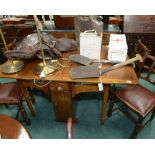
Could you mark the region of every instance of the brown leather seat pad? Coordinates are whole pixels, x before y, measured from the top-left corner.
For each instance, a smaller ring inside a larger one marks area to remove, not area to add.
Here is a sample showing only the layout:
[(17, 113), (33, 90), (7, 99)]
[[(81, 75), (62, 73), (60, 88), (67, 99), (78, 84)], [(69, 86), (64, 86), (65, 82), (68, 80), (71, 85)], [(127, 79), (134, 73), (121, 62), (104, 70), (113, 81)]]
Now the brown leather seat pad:
[(120, 99), (127, 105), (132, 109), (135, 111), (137, 111), (140, 115), (144, 117), (154, 106), (155, 104), (155, 93), (153, 93), (143, 87), (139, 85), (129, 85), (131, 86), (127, 86), (127, 87), (122, 89), (115, 92), (115, 95)]
[(6, 115), (0, 114), (0, 137), (3, 139), (27, 139), (31, 138), (31, 137), (28, 131), (16, 120)]
[(3, 84), (0, 84), (0, 103), (12, 103), (16, 102), (20, 100), (21, 96), (22, 95), (20, 89), (19, 91), (19, 87), (17, 83), (7, 83)]

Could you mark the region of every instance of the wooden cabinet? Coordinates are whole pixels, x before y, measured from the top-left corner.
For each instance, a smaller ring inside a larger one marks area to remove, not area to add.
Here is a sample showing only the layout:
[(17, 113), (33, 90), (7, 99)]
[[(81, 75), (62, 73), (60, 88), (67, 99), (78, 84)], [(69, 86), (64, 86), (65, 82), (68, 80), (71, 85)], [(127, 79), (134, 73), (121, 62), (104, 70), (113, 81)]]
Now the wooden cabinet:
[(74, 16), (60, 15), (53, 15), (55, 25), (57, 29), (74, 29)]
[(75, 32), (73, 31), (68, 31), (64, 30), (60, 31), (54, 30), (56, 31), (51, 32), (53, 31), (49, 32), (47, 32), (56, 38), (60, 38), (65, 37), (66, 38), (75, 39)]
[(133, 57), (134, 55), (134, 51), (135, 45), (139, 39), (149, 48), (152, 49), (152, 53), (151, 54), (155, 56), (155, 51), (153, 50), (155, 47), (155, 33), (149, 34), (151, 33), (126, 33), (126, 35), (128, 46), (128, 51), (129, 57)]
[[(33, 25), (6, 25), (8, 26), (2, 25), (4, 26), (1, 26), (3, 33), (4, 36), (7, 43), (8, 44), (12, 42), (16, 39), (16, 40), (20, 40), (25, 37), (29, 34), (33, 32), (34, 28), (33, 29)], [(3, 41), (2, 43), (2, 39), (0, 36), (0, 48), (3, 48), (4, 46)]]
[[(32, 33), (34, 29), (34, 25), (29, 25), (22, 24), (18, 25), (1, 25), (1, 28), (5, 39), (7, 44), (8, 45), (14, 42), (14, 41), (18, 41), (22, 39), (28, 35), (28, 34)], [(2, 52), (0, 55), (0, 64), (4, 63), (7, 59)], [(0, 35), (0, 50), (3, 51), (5, 50), (3, 41)], [(9, 49), (13, 49), (11, 48), (8, 46)]]
[[(149, 48), (152, 49), (154, 49), (155, 47), (155, 15), (125, 15), (123, 19), (123, 30), (126, 35), (127, 39), (128, 47), (128, 51), (129, 57), (135, 56), (134, 55), (134, 50), (133, 50), (138, 39), (141, 39), (144, 44)], [(151, 54), (155, 56), (155, 51), (153, 50)]]

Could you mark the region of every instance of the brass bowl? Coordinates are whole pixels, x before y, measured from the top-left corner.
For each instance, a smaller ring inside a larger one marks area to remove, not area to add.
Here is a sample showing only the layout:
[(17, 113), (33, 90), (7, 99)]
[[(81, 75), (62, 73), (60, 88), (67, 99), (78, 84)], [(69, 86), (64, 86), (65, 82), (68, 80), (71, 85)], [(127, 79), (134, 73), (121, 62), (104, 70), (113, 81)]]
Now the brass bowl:
[(11, 60), (13, 61), (10, 60), (8, 61), (1, 66), (2, 72), (4, 73), (8, 73), (8, 74), (17, 72), (21, 70), (21, 68), (22, 70), (24, 66), (24, 62), (19, 60)]

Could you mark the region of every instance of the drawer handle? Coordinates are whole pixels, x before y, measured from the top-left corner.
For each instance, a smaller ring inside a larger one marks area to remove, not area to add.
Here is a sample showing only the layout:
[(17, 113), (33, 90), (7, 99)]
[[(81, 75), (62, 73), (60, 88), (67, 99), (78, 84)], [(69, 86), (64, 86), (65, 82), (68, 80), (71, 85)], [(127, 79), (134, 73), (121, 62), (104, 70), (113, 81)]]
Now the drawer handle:
[(58, 87), (57, 88), (58, 91), (62, 91), (64, 89), (60, 86)]

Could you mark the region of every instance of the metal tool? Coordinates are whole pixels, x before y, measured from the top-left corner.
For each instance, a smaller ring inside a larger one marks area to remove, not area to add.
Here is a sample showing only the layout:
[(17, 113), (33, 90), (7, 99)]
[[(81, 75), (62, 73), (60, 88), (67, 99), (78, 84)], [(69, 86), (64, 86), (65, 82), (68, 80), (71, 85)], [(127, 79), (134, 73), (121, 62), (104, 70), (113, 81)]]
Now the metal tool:
[(88, 66), (89, 65), (92, 63), (110, 63), (114, 64), (115, 63), (119, 63), (115, 61), (116, 62), (108, 60), (104, 59), (105, 60), (90, 59), (87, 57), (82, 55), (76, 54), (73, 55), (70, 55), (69, 58), (71, 61), (81, 64)]
[(140, 56), (142, 55), (136, 54), (136, 57), (133, 58), (128, 60), (114, 65), (103, 70), (100, 69), (99, 66), (82, 66), (71, 69), (69, 75), (70, 73), (70, 77), (73, 79), (89, 78), (96, 78), (105, 73), (115, 69), (118, 68), (119, 68), (132, 63), (136, 61), (138, 61), (142, 62), (143, 60), (144, 59)]
[[(3, 73), (14, 73), (20, 71), (24, 66), (24, 62), (19, 60), (8, 60), (8, 61), (4, 63), (1, 67)], [(0, 34), (4, 44), (6, 52), (7, 51), (9, 51), (3, 34), (1, 27), (0, 29)]]

